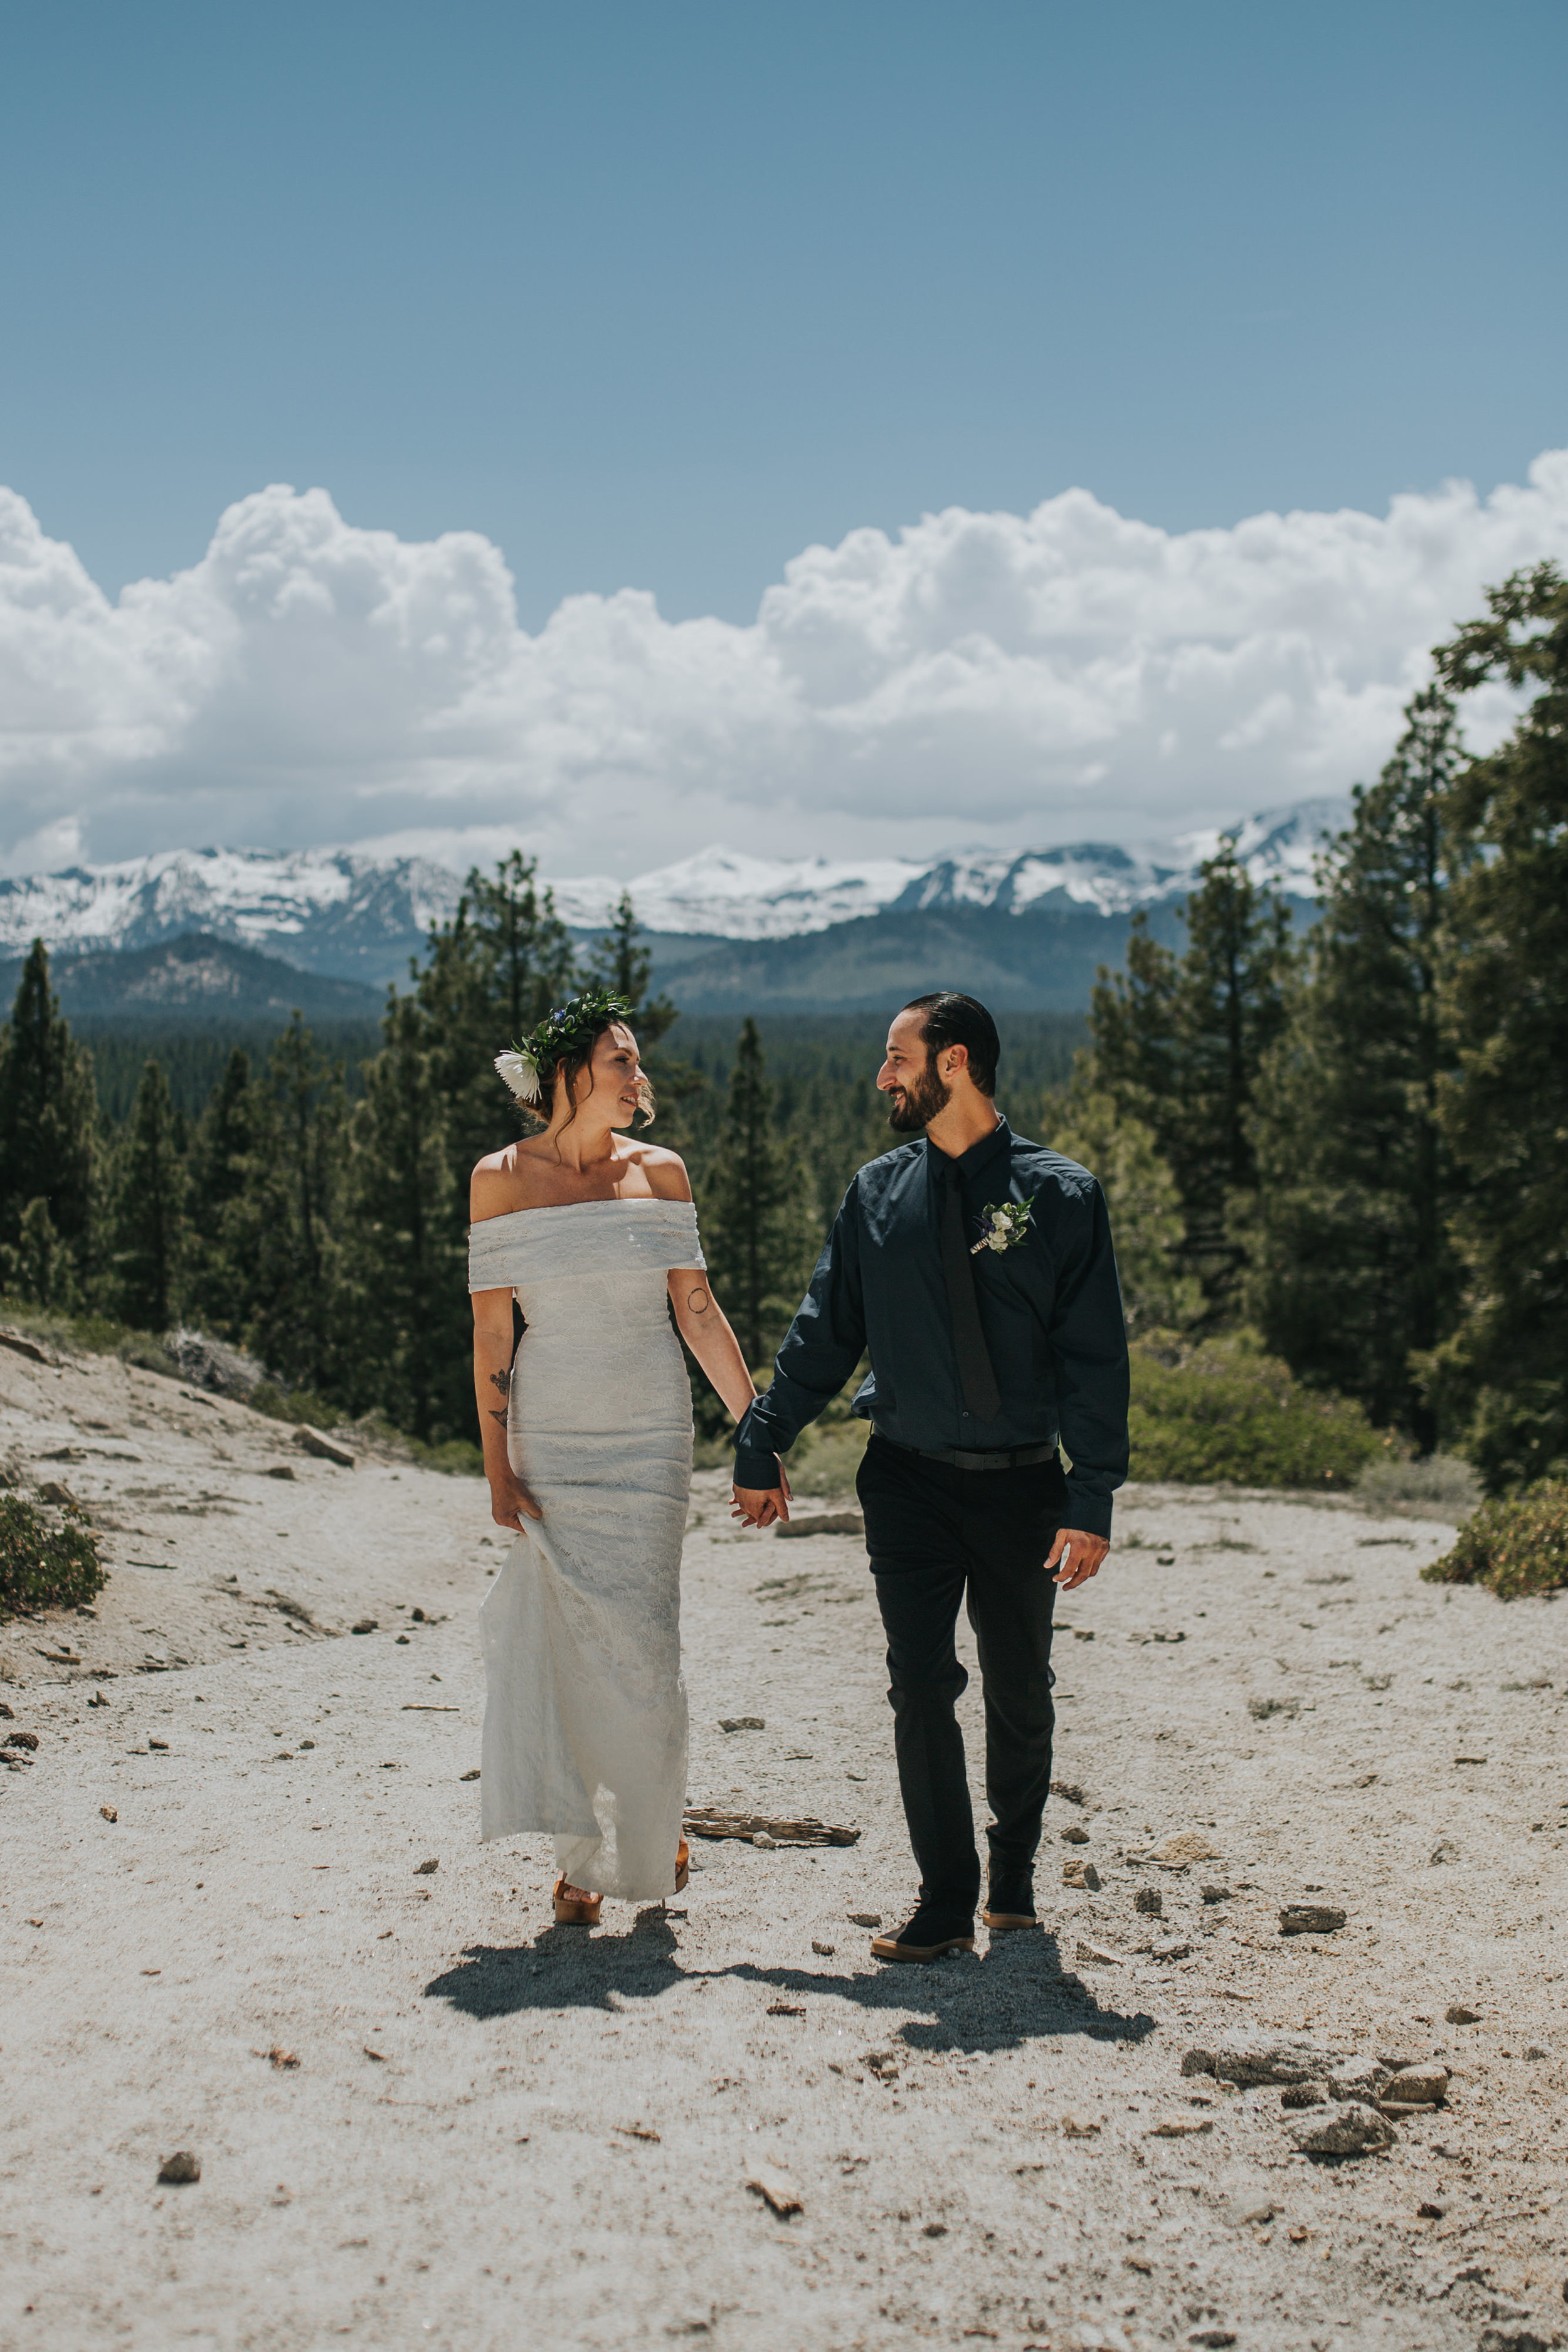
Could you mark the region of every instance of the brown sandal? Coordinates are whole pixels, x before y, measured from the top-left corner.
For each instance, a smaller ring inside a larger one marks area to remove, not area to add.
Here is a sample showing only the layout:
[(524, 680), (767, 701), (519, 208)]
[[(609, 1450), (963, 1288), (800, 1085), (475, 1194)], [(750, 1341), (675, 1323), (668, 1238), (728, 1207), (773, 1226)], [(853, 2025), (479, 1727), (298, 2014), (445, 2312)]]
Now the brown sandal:
[(559, 1924), (595, 1927), (599, 1925), (603, 1896), (580, 1891), (565, 1893), (568, 1883), (563, 1874), (556, 1882), (552, 1897), (555, 1921)]
[(688, 1886), (689, 1875), (689, 1850), (687, 1839), (683, 1833), (679, 1840), (674, 1892), (679, 1893)]

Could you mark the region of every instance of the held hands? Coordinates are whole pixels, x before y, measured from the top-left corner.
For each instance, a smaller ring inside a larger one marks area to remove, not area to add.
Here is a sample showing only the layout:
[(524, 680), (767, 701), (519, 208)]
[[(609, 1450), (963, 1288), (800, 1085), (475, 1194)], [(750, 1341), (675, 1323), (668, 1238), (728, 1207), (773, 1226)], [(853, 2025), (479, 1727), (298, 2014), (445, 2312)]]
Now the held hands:
[(787, 1521), (789, 1517), (788, 1505), (793, 1494), (782, 1461), (779, 1465), (779, 1486), (771, 1490), (754, 1490), (735, 1486), (732, 1490), (733, 1507), (732, 1517), (748, 1527), (763, 1529), (777, 1521)]
[(1095, 1576), (1108, 1555), (1110, 1547), (1108, 1538), (1069, 1528), (1060, 1528), (1044, 1567), (1047, 1572), (1054, 1571), (1054, 1580), (1063, 1591), (1071, 1591)]
[(492, 1518), (496, 1525), (520, 1531), (524, 1518), (541, 1519), (542, 1510), (526, 1486), (509, 1466), (490, 1475)]

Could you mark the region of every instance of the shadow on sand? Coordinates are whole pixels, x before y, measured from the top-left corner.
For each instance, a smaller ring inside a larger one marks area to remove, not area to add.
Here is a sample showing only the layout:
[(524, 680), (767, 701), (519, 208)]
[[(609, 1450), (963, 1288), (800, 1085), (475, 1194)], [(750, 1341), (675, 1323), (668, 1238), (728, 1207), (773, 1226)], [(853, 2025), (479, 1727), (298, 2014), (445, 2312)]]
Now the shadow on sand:
[[(853, 2003), (914, 2048), (991, 2053), (1016, 2048), (1043, 2036), (1079, 2035), (1104, 2042), (1142, 2042), (1154, 2028), (1155, 2019), (1107, 2005), (1063, 1963), (1056, 1937), (1048, 1933), (1011, 1935), (980, 1954), (955, 1953), (930, 1965), (868, 1965), (864, 1969), (763, 1967), (745, 1962), (717, 1969), (688, 1969), (680, 1961), (674, 1924), (660, 1908), (641, 1912), (631, 1929), (619, 1935), (549, 1927), (531, 1943), (515, 1946), (477, 1945), (425, 1987), (426, 1993), (476, 2019), (489, 2020), (531, 2011), (612, 2008), (658, 1997), (678, 1984), (728, 1979), (804, 2003), (825, 1997)], [(767, 2021), (768, 2003), (759, 2001), (757, 2024)]]

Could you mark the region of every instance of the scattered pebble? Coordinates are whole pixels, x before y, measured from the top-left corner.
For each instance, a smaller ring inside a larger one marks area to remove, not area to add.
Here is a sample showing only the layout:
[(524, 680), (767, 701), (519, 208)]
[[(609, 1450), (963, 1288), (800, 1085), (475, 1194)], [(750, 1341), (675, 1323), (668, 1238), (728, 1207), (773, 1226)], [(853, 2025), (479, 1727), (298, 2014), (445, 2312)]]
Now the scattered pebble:
[(1382, 2093), (1383, 2103), (1386, 2105), (1426, 2106), (1439, 2104), (1446, 2096), (1449, 2080), (1448, 2069), (1435, 2062), (1403, 2068), (1389, 2079)]
[(1163, 1899), (1161, 1891), (1153, 1888), (1139, 1888), (1135, 1895), (1135, 1911), (1141, 1915), (1159, 1918), (1163, 1916)]
[(761, 2196), (773, 2212), (783, 2218), (803, 2211), (804, 2206), (800, 2192), (789, 2177), (770, 2164), (757, 2164), (748, 2176), (745, 2184), (749, 2189)]
[(10, 1733), (6, 1736), (3, 1744), (10, 1748), (31, 1752), (37, 1750), (39, 1744), (38, 1735), (29, 1730), (21, 1729)]
[(1358, 2156), (1393, 2146), (1396, 2136), (1391, 2124), (1374, 2109), (1355, 2101), (1331, 2105), (1324, 2113), (1297, 2121), (1289, 2128), (1294, 2145), (1305, 2154), (1325, 2156)]
[(1174, 1937), (1156, 1940), (1151, 1947), (1152, 1956), (1156, 1961), (1171, 1962), (1190, 1957), (1193, 1948), (1190, 1941)]
[(1447, 2208), (1429, 2200), (1423, 2200), (1416, 2208), (1417, 2217), (1426, 2220), (1439, 2220), (1445, 2217)]
[(1100, 1966), (1120, 1966), (1123, 1956), (1113, 1949), (1085, 1940), (1079, 1940), (1076, 1948), (1076, 1958), (1079, 1963)]
[[(1077, 2138), (1099, 2136), (1101, 2125), (1095, 2121), (1067, 2115), (1062, 2117), (1060, 2127), (1063, 2136)], [(1080, 1957), (1083, 1949), (1080, 1946)]]
[(1430, 1865), (1438, 1865), (1457, 1862), (1459, 1858), (1459, 1849), (1452, 1840), (1443, 1839), (1434, 1847), (1429, 1857)]
[(285, 1464), (279, 1464), (269, 1466), (264, 1475), (270, 1479), (289, 1482), (294, 1482), (296, 1474), (292, 1466)]
[(1089, 1833), (1079, 1825), (1070, 1824), (1060, 1832), (1060, 1841), (1072, 1844), (1082, 1844), (1089, 1842)]
[(1462, 2004), (1456, 2003), (1448, 2006), (1445, 2011), (1445, 2021), (1451, 2024), (1461, 2025), (1474, 2024), (1481, 2021), (1480, 2013)]
[(433, 1858), (423, 1861), (416, 1866), (414, 1875), (427, 1875), (435, 1874), (439, 1868), (438, 1859)]
[(1280, 2099), (1281, 2108), (1288, 2110), (1306, 2109), (1328, 2104), (1328, 2090), (1326, 2084), (1317, 2080), (1309, 2080), (1286, 2085), (1281, 2092)]
[(373, 1633), (378, 1629), (378, 1621), (366, 1617), (355, 1622), (351, 1629), (352, 1634), (363, 1635)]
[(1062, 1883), (1068, 1887), (1093, 1892), (1100, 1890), (1101, 1881), (1093, 1863), (1083, 1859), (1069, 1860), (1064, 1863), (1062, 1870)]
[(481, 1776), (480, 1768), (472, 1768), (458, 1776), (461, 1781), (468, 1782), (479, 1780)]
[(1184, 2116), (1175, 2116), (1164, 2119), (1152, 2126), (1146, 2136), (1170, 2139), (1201, 2136), (1212, 2133), (1214, 2126), (1213, 2119)]
[(879, 1929), (883, 1923), (883, 1915), (866, 1912), (859, 1912), (847, 1915), (848, 1922), (864, 1928)]
[(168, 1752), (170, 1743), (165, 1739), (149, 1736), (148, 1746), (150, 1751)]
[(1285, 1936), (1333, 1933), (1344, 1928), (1347, 1915), (1343, 1909), (1336, 1906), (1297, 1903), (1284, 1906), (1279, 1911), (1279, 1932)]
[(719, 1727), (727, 1734), (749, 1730), (761, 1730), (766, 1727), (765, 1719), (759, 1717), (750, 1716), (742, 1716), (720, 1719)]
[(1216, 1885), (1204, 1885), (1200, 1890), (1203, 1902), (1207, 1906), (1213, 1906), (1231, 1899), (1231, 1890), (1226, 1886)]
[(201, 2177), (200, 2158), (195, 2151), (179, 2150), (162, 2160), (156, 2178), (161, 2184), (178, 2185), (197, 2182)]
[(817, 1938), (812, 1938), (811, 1948), (815, 1955), (825, 1958), (834, 1957), (837, 1946)]
[(101, 1818), (110, 1823), (116, 1823), (118, 1820), (117, 1809), (110, 1805), (102, 1805), (100, 1809)]

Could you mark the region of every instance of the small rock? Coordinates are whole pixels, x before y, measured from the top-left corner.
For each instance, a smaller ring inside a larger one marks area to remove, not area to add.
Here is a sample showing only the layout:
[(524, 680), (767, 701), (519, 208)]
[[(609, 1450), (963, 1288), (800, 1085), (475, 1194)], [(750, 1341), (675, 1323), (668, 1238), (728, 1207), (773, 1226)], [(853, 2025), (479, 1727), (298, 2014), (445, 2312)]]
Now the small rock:
[(1391, 2077), (1381, 2094), (1384, 2105), (1428, 2106), (1441, 2103), (1446, 2096), (1449, 2080), (1448, 2070), (1435, 2061), (1419, 2065), (1404, 2068)]
[(176, 2185), (197, 2182), (201, 2177), (201, 2165), (199, 2158), (193, 2150), (179, 2150), (163, 2159), (157, 2174), (158, 2181), (163, 2184)]
[(61, 1507), (75, 1506), (76, 1499), (72, 1492), (63, 1481), (47, 1480), (41, 1483), (37, 1490), (40, 1500), (46, 1504)]
[(1099, 2136), (1101, 2126), (1097, 2121), (1068, 2115), (1062, 2117), (1060, 2128), (1064, 2137), (1079, 2138)]
[(8, 1703), (0, 1700), (0, 1719), (10, 1721), (15, 1719), (14, 1710)]
[(1450, 2005), (1445, 2011), (1445, 2021), (1451, 2024), (1461, 2025), (1474, 2024), (1481, 2021), (1480, 2013), (1462, 2004), (1456, 2003)]
[(1201, 1889), (1202, 1901), (1208, 1906), (1231, 1899), (1231, 1891), (1228, 1887), (1215, 1885), (1204, 1885)]
[(1140, 1888), (1135, 1894), (1135, 1911), (1140, 1915), (1160, 1918), (1163, 1916), (1163, 1895), (1159, 1890), (1152, 1888)]
[(395, 1638), (396, 1645), (410, 1645), (410, 1636), (400, 1633)]
[(1342, 2101), (1357, 2100), (1374, 2106), (1382, 2099), (1393, 2071), (1382, 2062), (1371, 2059), (1357, 2059), (1331, 2068), (1328, 2080), (1332, 2097)]
[(1336, 1906), (1298, 1903), (1284, 1906), (1279, 1912), (1279, 1932), (1285, 1936), (1333, 1933), (1344, 1928), (1347, 1915), (1343, 1909)]
[(300, 2063), (298, 2054), (280, 2044), (274, 2043), (263, 2053), (276, 2070), (297, 2070)]
[(1080, 1784), (1061, 1780), (1053, 1780), (1050, 1783), (1050, 1792), (1076, 1804), (1082, 1805), (1087, 1802), (1086, 1793)]
[(883, 1915), (863, 1912), (846, 1915), (849, 1923), (868, 1929), (879, 1929), (883, 1922)]
[(1220, 1858), (1217, 1850), (1199, 1832), (1190, 1831), (1173, 1835), (1153, 1849), (1148, 1858), (1155, 1862), (1184, 1866), (1192, 1863)]
[(118, 1820), (117, 1809), (107, 1804), (100, 1807), (100, 1815), (105, 1821), (110, 1823), (115, 1823)]
[(1247, 1704), (1248, 1714), (1254, 1720), (1266, 1721), (1277, 1716), (1294, 1717), (1300, 1713), (1300, 1701), (1291, 1697), (1263, 1696), (1250, 1699)]
[(351, 1470), (355, 1466), (355, 1455), (351, 1450), (326, 1433), (309, 1424), (300, 1424), (296, 1430), (296, 1442), (313, 1455)]
[(761, 1730), (766, 1727), (765, 1719), (752, 1716), (742, 1716), (720, 1719), (719, 1727), (727, 1734), (748, 1730)]
[(1325, 2156), (1358, 2156), (1394, 2145), (1396, 2136), (1392, 2126), (1378, 2111), (1355, 2101), (1330, 2106), (1321, 2117), (1303, 2118), (1290, 2126), (1290, 2136), (1296, 2147), (1305, 2154)]
[(1458, 1846), (1452, 1840), (1443, 1839), (1433, 1848), (1428, 1862), (1433, 1865), (1447, 1864), (1460, 1859)]
[(1538, 2044), (1531, 2044), (1527, 2046), (1523, 2053), (1524, 2059), (1530, 2063), (1544, 2063), (1550, 2060), (1552, 2053), (1547, 2048)]
[(1226, 2328), (1211, 2326), (1194, 2330), (1188, 2335), (1187, 2342), (1194, 2347), (1213, 2347), (1215, 2352), (1223, 2352), (1223, 2347), (1234, 2347), (1237, 2340), (1235, 2331)]
[(833, 1957), (836, 1951), (836, 1946), (818, 1938), (812, 1938), (811, 1948), (815, 1955), (825, 1958)]
[(922, 2234), (930, 2240), (947, 2234), (947, 2225), (940, 2221), (931, 2221), (922, 2226)]
[(351, 1628), (352, 1634), (362, 1635), (373, 1633), (378, 1629), (378, 1621), (366, 1617), (356, 1621)]
[(89, 1696), (87, 1703), (89, 1708), (107, 1707), (110, 1703), (106, 1694), (100, 1691), (93, 1691)]
[(1174, 1936), (1156, 1940), (1151, 1947), (1152, 1957), (1157, 1961), (1171, 1962), (1190, 1957), (1193, 1948), (1189, 1941)]
[(1170, 2139), (1203, 2136), (1212, 2133), (1214, 2126), (1212, 2119), (1184, 2116), (1176, 2116), (1164, 2119), (1151, 2127), (1146, 2136)]
[(149, 1736), (148, 1744), (149, 1750), (168, 1752), (169, 1748), (169, 1742), (165, 1739)]
[(1080, 1939), (1076, 1946), (1076, 1960), (1080, 1964), (1113, 1967), (1121, 1965), (1122, 1955), (1113, 1949)]
[(1078, 1824), (1070, 1824), (1060, 1832), (1060, 1841), (1071, 1844), (1082, 1844), (1089, 1842), (1089, 1833)]
[(766, 1851), (777, 1850), (778, 1841), (763, 1832), (757, 1832), (752, 1834), (751, 1841), (754, 1848)]
[(1286, 2085), (1281, 2093), (1280, 2102), (1282, 2109), (1290, 2110), (1306, 2109), (1328, 2104), (1328, 2090), (1326, 2084), (1315, 2079)]
[(804, 2210), (801, 2193), (788, 2176), (769, 2164), (757, 2164), (746, 2179), (746, 2187), (762, 2197), (775, 2214), (784, 2218)]
[(268, 1467), (264, 1475), (270, 1479), (282, 1481), (294, 1482), (296, 1478), (296, 1474), (292, 1466), (286, 1464), (278, 1464)]
[(459, 1775), (459, 1780), (467, 1783), (479, 1780), (481, 1776), (481, 1768), (472, 1768)]
[(1429, 2200), (1423, 2200), (1416, 2208), (1417, 2218), (1427, 2220), (1439, 2220), (1445, 2217), (1447, 2208)]
[(1310, 2042), (1229, 2042), (1189, 2049), (1183, 2058), (1180, 2073), (1184, 2079), (1208, 2074), (1247, 2087), (1328, 2078), (1339, 2063), (1331, 2053)]
[(1506, 2322), (1485, 2326), (1479, 2339), (1477, 2352), (1549, 2352), (1549, 2347), (1561, 2340), (1555, 2334), (1542, 2333), (1531, 2325), (1519, 2325)]
[(39, 1744), (38, 1735), (29, 1730), (20, 1729), (6, 1735), (2, 1744), (8, 1748), (33, 1752), (37, 1750)]
[(434, 1874), (439, 1868), (438, 1859), (433, 1858), (424, 1861), (415, 1868), (414, 1875), (426, 1875)]
[(1102, 1884), (1093, 1862), (1079, 1859), (1065, 1861), (1062, 1870), (1062, 1883), (1067, 1886), (1092, 1892), (1099, 1891)]

